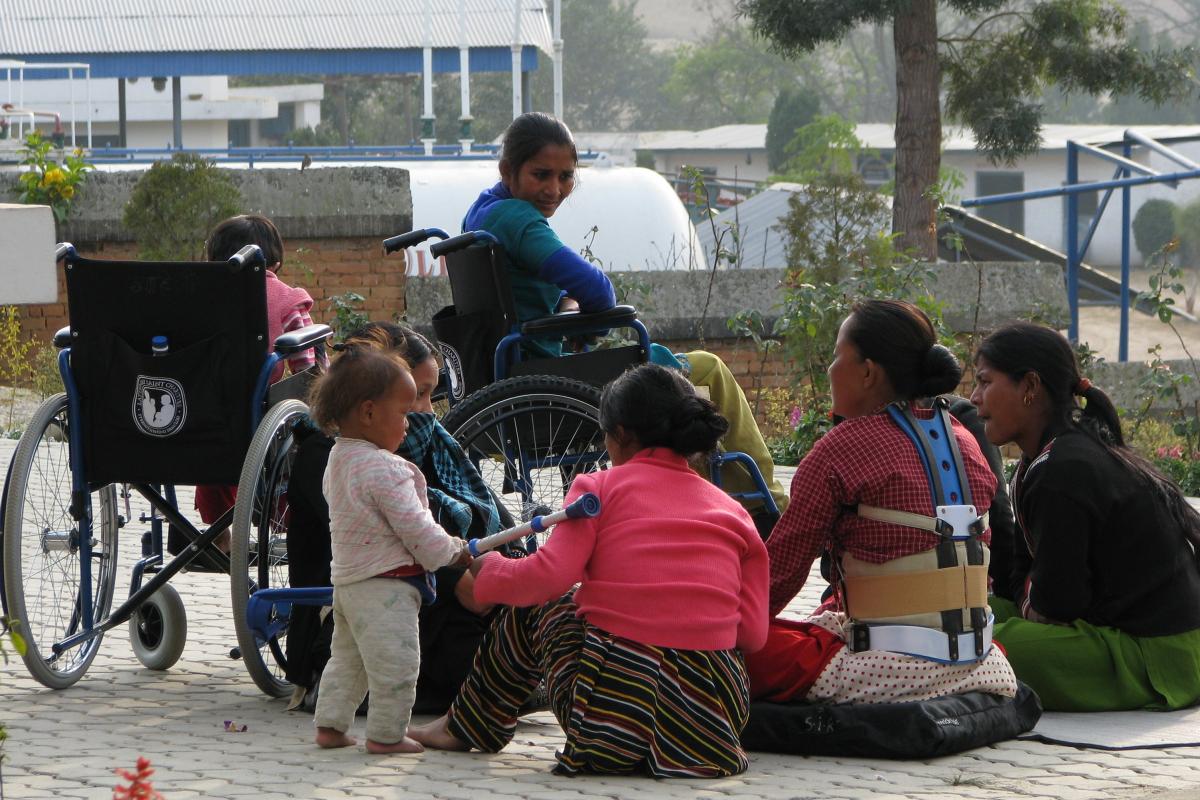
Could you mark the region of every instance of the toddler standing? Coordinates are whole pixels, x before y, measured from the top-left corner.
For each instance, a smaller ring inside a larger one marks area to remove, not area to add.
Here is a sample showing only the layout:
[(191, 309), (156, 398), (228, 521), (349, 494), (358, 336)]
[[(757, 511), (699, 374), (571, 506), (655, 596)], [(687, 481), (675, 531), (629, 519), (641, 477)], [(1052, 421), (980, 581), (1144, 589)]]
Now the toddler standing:
[(390, 352), (383, 336), (350, 343), (312, 390), (310, 414), (323, 431), (338, 434), (323, 478), (323, 492), (328, 502), (331, 534), (334, 631), (330, 659), (323, 676), (316, 712), (316, 744), (327, 749), (356, 744), (348, 734), (356, 710), (370, 690), (366, 748), (371, 753), (420, 752), (423, 746), (406, 736), (419, 668), (418, 615), (426, 573), (450, 564), (466, 565), (470, 560), (465, 541), (449, 535), (435, 522), (428, 509), (425, 480), (417, 467), (394, 453), (407, 435), (407, 415), (416, 400), (416, 385), (403, 359)]

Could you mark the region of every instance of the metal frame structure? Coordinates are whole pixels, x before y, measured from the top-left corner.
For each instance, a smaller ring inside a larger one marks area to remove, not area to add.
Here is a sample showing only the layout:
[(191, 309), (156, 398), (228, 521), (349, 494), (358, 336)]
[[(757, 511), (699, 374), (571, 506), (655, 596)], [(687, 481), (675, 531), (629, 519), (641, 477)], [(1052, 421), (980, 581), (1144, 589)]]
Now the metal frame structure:
[[(1073, 342), (1078, 341), (1079, 273), (1081, 264), (1114, 190), (1121, 189), (1122, 211), (1119, 361), (1128, 361), (1128, 334), (1131, 299), (1129, 285), (1130, 269), (1131, 189), (1136, 186), (1164, 183), (1175, 189), (1180, 181), (1200, 178), (1200, 165), (1161, 143), (1127, 128), (1120, 143), (1122, 150), (1120, 155), (1096, 146), (1071, 140), (1067, 141), (1066, 186), (981, 197), (962, 201), (961, 205), (969, 208), (1061, 196), (1065, 196), (1067, 201), (1066, 219), (1067, 291), (1070, 310), (1069, 338)], [(1116, 164), (1112, 179), (1079, 183), (1079, 154), (1089, 155)], [(1131, 159), (1134, 146), (1154, 151), (1185, 169), (1176, 172), (1161, 173)], [(1078, 198), (1081, 193), (1105, 190), (1081, 242), (1078, 230)]]

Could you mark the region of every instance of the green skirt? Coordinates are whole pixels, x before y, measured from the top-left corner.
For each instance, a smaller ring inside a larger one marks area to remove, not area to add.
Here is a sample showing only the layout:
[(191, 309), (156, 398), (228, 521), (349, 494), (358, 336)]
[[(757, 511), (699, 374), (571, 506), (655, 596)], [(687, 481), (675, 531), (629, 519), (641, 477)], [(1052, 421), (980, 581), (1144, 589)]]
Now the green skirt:
[(1200, 630), (1159, 637), (1136, 637), (1110, 627), (1095, 626), (1078, 619), (1069, 625), (1042, 624), (1023, 619), (1014, 603), (996, 596), (989, 599), (996, 619), (994, 637), (1003, 647), (1017, 677), (1037, 691), (1045, 710), (1082, 712), (1144, 709), (1151, 710), (1177, 710), (1200, 703)]

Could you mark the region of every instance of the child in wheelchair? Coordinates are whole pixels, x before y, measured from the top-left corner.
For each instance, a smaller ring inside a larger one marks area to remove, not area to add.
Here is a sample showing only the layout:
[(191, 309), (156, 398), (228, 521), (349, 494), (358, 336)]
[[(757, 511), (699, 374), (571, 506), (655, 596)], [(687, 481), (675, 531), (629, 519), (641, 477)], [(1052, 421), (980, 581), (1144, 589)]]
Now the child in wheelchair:
[(334, 630), (330, 661), (325, 670), (316, 711), (316, 744), (327, 749), (355, 744), (348, 734), (356, 710), (370, 689), (366, 749), (371, 753), (420, 752), (421, 745), (406, 736), (419, 667), (418, 611), (434, 591), (427, 574), (445, 565), (470, 563), (465, 541), (448, 535), (432, 518), (425, 494), (425, 481), (418, 467), (393, 453), (407, 437), (408, 415), (416, 400), (416, 386), (407, 364), (391, 350), (389, 339), (382, 333), (350, 343), (313, 388), (311, 417), (326, 433), (338, 433), (323, 480), (323, 495), (328, 499), (332, 547), (331, 579), (334, 586)]
[[(266, 284), (268, 323), (268, 342), (274, 342), (281, 334), (313, 324), (310, 313), (314, 300), (304, 288), (288, 286), (277, 275), (283, 264), (284, 247), (280, 232), (268, 217), (255, 214), (233, 216), (218, 224), (211, 232), (206, 242), (206, 261), (225, 261), (249, 244), (257, 245), (262, 251), (267, 265)], [(202, 485), (195, 488), (195, 506), (205, 524), (211, 524), (236, 502), (236, 486)], [(297, 374), (315, 365), (316, 357), (312, 349), (289, 356), (287, 363), (292, 373)], [(168, 550), (178, 554), (186, 544), (181, 534), (172, 527), (168, 535)], [(231, 534), (227, 529), (213, 542), (218, 549), (228, 553)], [(283, 377), (284, 366), (281, 362), (275, 369), (269, 381), (274, 384)]]

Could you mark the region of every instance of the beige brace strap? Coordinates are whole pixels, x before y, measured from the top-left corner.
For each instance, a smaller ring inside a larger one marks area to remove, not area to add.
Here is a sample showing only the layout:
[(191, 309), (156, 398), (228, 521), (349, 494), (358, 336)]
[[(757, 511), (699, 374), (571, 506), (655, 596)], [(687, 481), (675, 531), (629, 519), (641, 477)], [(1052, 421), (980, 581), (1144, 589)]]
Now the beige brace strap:
[[(902, 511), (871, 506), (866, 504), (858, 504), (856, 511), (857, 515), (865, 518), (883, 522), (891, 523), (936, 533), (937, 529), (935, 517)], [(989, 527), (989, 513), (985, 512), (981, 518), (984, 531)]]
[(844, 576), (849, 617), (859, 620), (870, 620), (987, 606), (987, 565), (975, 566), (963, 566), (894, 574)]

